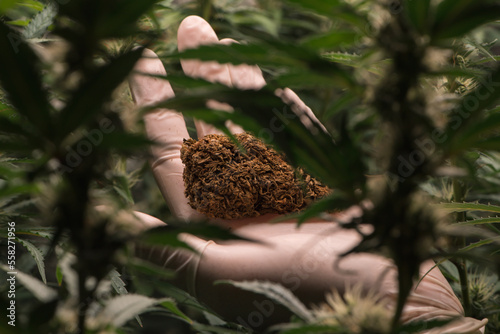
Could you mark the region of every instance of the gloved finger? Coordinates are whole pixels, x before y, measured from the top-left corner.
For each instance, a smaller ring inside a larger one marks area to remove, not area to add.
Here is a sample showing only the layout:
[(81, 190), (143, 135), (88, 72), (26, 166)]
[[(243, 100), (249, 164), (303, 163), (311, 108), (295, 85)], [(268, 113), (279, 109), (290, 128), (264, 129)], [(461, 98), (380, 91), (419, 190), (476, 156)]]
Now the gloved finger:
[[(178, 239), (189, 245), (195, 251), (191, 251), (181, 248), (174, 248), (166, 246), (154, 246), (137, 243), (135, 249), (135, 253), (138, 257), (175, 272), (175, 276), (172, 283), (185, 290), (194, 291), (194, 279), (196, 276), (196, 270), (200, 260), (200, 255), (208, 245), (212, 244), (213, 241), (204, 240), (192, 235), (186, 234), (180, 234)], [(139, 219), (137, 223), (142, 231), (153, 228), (166, 225), (163, 221), (142, 212), (134, 211), (134, 215)]]
[[(204, 45), (215, 44), (219, 43), (218, 37), (208, 22), (201, 17), (192, 15), (184, 19), (180, 24), (177, 35), (178, 43), (178, 50), (182, 52), (187, 49), (192, 49)], [(229, 70), (227, 64), (220, 64), (214, 61), (202, 61), (194, 59), (182, 59), (181, 63), (184, 73), (189, 76), (197, 78), (202, 78), (208, 81), (221, 83), (228, 86), (231, 85)]]
[[(263, 77), (262, 72), (258, 66), (253, 66), (245, 64), (237, 65), (228, 64), (232, 85), (240, 89), (253, 89), (257, 90), (267, 85)], [(326, 130), (319, 120), (316, 117), (310, 108), (306, 106), (304, 102), (300, 99), (296, 93), (288, 88), (283, 89), (276, 89), (275, 94), (283, 100), (283, 102), (291, 106), (292, 110), (307, 127), (310, 127), (312, 122), (317, 123), (325, 132)], [(239, 43), (231, 38), (221, 39), (220, 43), (227, 45), (233, 43)]]
[(292, 111), (297, 115), (302, 123), (308, 128), (313, 131), (314, 131), (313, 123), (320, 127), (323, 131), (328, 132), (324, 126), (317, 118), (312, 111), (298, 96), (294, 91), (289, 88), (282, 89), (277, 89), (274, 93), (284, 101), (287, 105), (291, 106)]
[[(222, 83), (229, 86), (233, 86), (242, 89), (260, 89), (265, 85), (265, 81), (258, 66), (252, 66), (244, 64), (239, 65), (225, 64), (225, 65), (214, 62), (204, 62), (197, 60), (180, 60), (185, 73), (190, 76), (203, 78), (209, 81)], [(225, 39), (218, 41), (217, 35), (208, 22), (197, 16), (189, 16), (181, 23), (178, 33), (178, 47), (180, 51), (191, 48), (195, 48), (201, 45), (220, 43), (225, 44), (235, 43), (233, 39)], [(289, 88), (275, 90), (276, 95), (280, 97), (284, 102), (291, 106), (292, 111), (296, 114), (304, 125), (313, 131), (316, 131), (312, 124), (316, 124), (321, 130), (326, 131), (325, 127), (321, 123), (314, 114), (297, 95)], [(216, 129), (199, 122), (197, 122), (197, 128), (199, 131), (199, 138), (209, 133), (221, 133)], [(234, 127), (230, 130), (234, 133), (242, 132), (242, 130)]]
[[(480, 320), (467, 317), (464, 316), (464, 310), (461, 303), (453, 291), (446, 279), (432, 260), (422, 263), (420, 270), (420, 279), (413, 289), (406, 302), (401, 319), (403, 323), (435, 320), (438, 319), (455, 319), (445, 326), (421, 332), (421, 334), (443, 334), (447, 333), (466, 334), (480, 334), (482, 329), (487, 324), (487, 319)], [(382, 288), (388, 297), (396, 303), (398, 293), (397, 288), (397, 284), (394, 282), (387, 284)]]
[[(250, 89), (258, 90), (259, 89), (266, 85), (266, 83), (263, 77), (262, 72), (258, 66), (253, 66), (245, 64), (236, 65), (228, 64), (231, 85), (239, 89), (245, 90)], [(241, 133), (245, 132), (243, 128), (229, 121), (225, 124), (233, 134)], [(231, 38), (226, 38), (219, 41), (221, 42), (219, 43), (227, 45), (233, 43), (239, 43)], [(230, 108), (229, 112), (233, 112), (231, 106)]]
[[(189, 16), (183, 20), (178, 30), (178, 47), (179, 51), (199, 47), (200, 45), (215, 44), (219, 43), (218, 37), (208, 22), (197, 16)], [(231, 77), (228, 64), (220, 64), (214, 61), (202, 61), (194, 59), (182, 59), (181, 63), (184, 73), (189, 76), (196, 78), (202, 78), (208, 81), (220, 83), (228, 86), (232, 86)], [(215, 127), (199, 120), (195, 120), (195, 124), (199, 139), (208, 134), (222, 134), (222, 132)], [(227, 104), (212, 100), (207, 101), (207, 108), (222, 110), (229, 112), (233, 111), (232, 107)], [(228, 121), (226, 125), (232, 134), (244, 132), (242, 128)]]
[[(237, 65), (229, 64), (228, 67), (230, 75), (231, 83), (234, 87), (244, 90), (251, 89), (256, 90), (260, 89), (266, 85), (266, 83), (263, 77), (262, 72), (258, 66), (252, 65), (243, 64)], [(227, 45), (238, 42), (230, 38), (226, 38), (219, 41), (221, 42), (219, 43)]]
[[(184, 184), (182, 176), (184, 166), (180, 159), (180, 150), (184, 139), (189, 138), (182, 114), (168, 109), (158, 109), (144, 116), (147, 135), (152, 140), (159, 144), (152, 148), (152, 159), (151, 164), (156, 181), (172, 213), (182, 219), (191, 219), (200, 215), (190, 207), (184, 193)], [(150, 76), (148, 75), (167, 75), (162, 63), (153, 51), (146, 49), (141, 59), (135, 65), (134, 72), (129, 79), (129, 84), (134, 101), (139, 107), (147, 106), (173, 97), (174, 93), (168, 81)]]
[[(223, 132), (214, 126), (206, 123), (200, 120), (195, 120), (194, 122), (197, 130), (198, 140), (208, 134), (223, 134)], [(207, 101), (206, 106), (211, 109), (216, 110), (220, 110), (228, 112), (233, 112), (234, 109), (228, 104), (224, 103), (211, 99)], [(235, 134), (244, 132), (244, 130), (239, 126), (228, 120), (225, 123), (225, 125), (231, 133)]]
[(139, 226), (143, 231), (146, 230), (157, 227), (163, 226), (167, 225), (164, 222), (157, 218), (139, 211), (134, 211), (134, 215), (138, 218), (138, 223), (142, 224)]

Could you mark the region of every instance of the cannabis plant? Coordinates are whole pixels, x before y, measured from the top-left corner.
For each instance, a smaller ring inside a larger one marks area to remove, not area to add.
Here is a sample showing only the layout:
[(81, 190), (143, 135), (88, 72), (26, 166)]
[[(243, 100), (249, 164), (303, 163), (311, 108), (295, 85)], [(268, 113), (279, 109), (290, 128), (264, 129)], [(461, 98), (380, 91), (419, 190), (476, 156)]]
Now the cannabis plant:
[[(461, 298), (467, 317), (489, 318), (488, 333), (500, 332), (499, 267), (500, 206), (498, 174), (500, 170), (499, 43), (500, 4), (493, 0), (356, 0), (218, 1), (97, 0), (41, 1), (22, 0), (0, 2), (0, 270), (0, 306), (9, 315), (0, 320), (1, 333), (117, 333), (178, 330), (223, 333), (252, 332), (240, 324), (228, 323), (193, 297), (167, 283), (173, 273), (134, 256), (138, 231), (131, 230), (134, 209), (143, 209), (177, 226), (153, 237), (146, 235), (141, 241), (173, 247), (185, 246), (176, 239), (183, 232), (231, 239), (230, 233), (207, 225), (194, 229), (176, 222), (164, 206), (146, 163), (149, 141), (146, 137), (124, 82), (146, 46), (155, 50), (164, 62), (177, 97), (159, 104), (223, 128), (227, 117), (286, 155), (289, 161), (335, 191), (294, 216), (299, 224), (329, 212), (360, 204), (364, 209), (362, 222), (373, 227), (350, 252), (376, 252), (393, 260), (399, 271), (397, 308), (391, 313), (377, 305), (375, 296), (362, 296), (354, 289), (342, 297), (334, 290), (325, 304), (308, 309), (289, 290), (263, 282), (226, 282), (273, 298), (297, 315), (290, 323), (270, 330), (286, 333), (413, 333), (425, 328), (439, 327), (442, 323), (400, 325), (401, 313), (422, 261), (433, 258)], [(260, 65), (268, 84), (259, 91), (239, 90), (184, 76), (179, 69), (178, 59), (214, 60), (223, 63)], [(214, 26), (220, 36), (245, 41), (240, 44), (205, 46), (180, 52), (175, 49), (175, 29), (188, 14), (200, 14)], [(294, 88), (326, 127), (313, 123), (307, 127), (296, 118), (287, 117), (287, 107), (273, 92), (282, 87)], [(207, 98), (228, 103), (236, 110), (230, 114), (205, 108)], [(343, 228), (358, 229), (360, 220), (343, 223)], [(271, 123), (281, 131), (268, 130)]]

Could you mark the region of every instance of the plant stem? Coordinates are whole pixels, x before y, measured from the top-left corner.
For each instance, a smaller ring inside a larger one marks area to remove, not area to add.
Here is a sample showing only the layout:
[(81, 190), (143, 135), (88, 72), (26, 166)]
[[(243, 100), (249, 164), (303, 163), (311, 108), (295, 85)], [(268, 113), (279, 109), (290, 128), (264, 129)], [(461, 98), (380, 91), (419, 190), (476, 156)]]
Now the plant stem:
[(212, 0), (201, 0), (199, 1), (200, 9), (200, 16), (206, 20), (206, 21), (210, 22), (210, 21), (212, 14)]
[(464, 259), (458, 259), (460, 260), (455, 260), (454, 263), (458, 270), (461, 289), (465, 316), (470, 316), (471, 314), (471, 306), (469, 289), (468, 280), (468, 275), (467, 271), (466, 262)]
[[(456, 267), (458, 271), (459, 275), (460, 285), (465, 316), (469, 316), (471, 313), (471, 305), (469, 289), (467, 267), (466, 260), (464, 259), (458, 258), (451, 261)], [(463, 184), (459, 180), (455, 179), (453, 181), (453, 197), (456, 202), (461, 202), (465, 200), (465, 193)], [(466, 243), (465, 237), (460, 237), (455, 240), (455, 246), (459, 249), (464, 247)], [(465, 212), (458, 212), (456, 215), (457, 222), (465, 221)]]

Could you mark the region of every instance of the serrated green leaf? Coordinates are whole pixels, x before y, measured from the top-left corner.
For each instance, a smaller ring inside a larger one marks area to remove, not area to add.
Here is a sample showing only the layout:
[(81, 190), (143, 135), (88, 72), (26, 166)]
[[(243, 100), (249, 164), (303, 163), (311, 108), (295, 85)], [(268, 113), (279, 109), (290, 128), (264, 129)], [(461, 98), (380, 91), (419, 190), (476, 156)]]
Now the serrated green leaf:
[(101, 12), (101, 22), (97, 25), (97, 32), (99, 37), (104, 38), (126, 36), (136, 31), (135, 25), (138, 19), (148, 11), (155, 3), (159, 2), (159, 0), (145, 0), (139, 1), (127, 0), (123, 0), (109, 5), (109, 13)]
[(500, 221), (500, 217), (490, 217), (486, 218), (482, 218), (466, 221), (456, 223), (456, 225), (480, 225), (494, 223), (499, 223)]
[(39, 12), (43, 10), (45, 6), (43, 2), (32, 0), (21, 0), (17, 3), (21, 6), (29, 8)]
[(313, 36), (301, 41), (301, 45), (309, 48), (321, 50), (330, 50), (339, 47), (347, 48), (360, 39), (360, 35), (356, 32), (351, 30), (346, 30), (340, 31), (336, 30), (321, 35), (317, 35)]
[(195, 330), (200, 331), (200, 333), (210, 333), (231, 334), (236, 334), (249, 333), (251, 332), (247, 329), (242, 327), (236, 330), (235, 329), (231, 329), (219, 326), (213, 326), (194, 322), (191, 326), (191, 328)]
[(9, 100), (19, 113), (25, 116), (28, 121), (37, 126), (43, 134), (49, 137), (55, 131), (51, 124), (51, 120), (50, 109), (46, 93), (42, 88), (42, 83), (41, 78), (36, 68), (39, 60), (31, 49), (26, 44), (20, 36), (0, 21), (0, 48), (2, 51), (0, 54), (0, 63), (9, 65), (7, 66), (0, 66), (0, 83), (5, 91), (8, 95)]
[[(11, 275), (11, 277), (15, 277), (16, 282), (21, 283), (26, 289), (32, 293), (35, 298), (44, 303), (47, 303), (53, 300), (57, 297), (57, 292), (53, 289), (49, 287), (41, 281), (37, 279), (32, 276), (17, 270), (16, 270), (14, 275)], [(1, 263), (0, 268), (6, 272), (13, 272), (6, 266)]]
[(439, 263), (439, 269), (448, 280), (449, 282), (453, 282), (457, 283), (460, 281), (459, 276), (459, 274), (457, 268), (451, 261), (447, 260), (440, 260)]
[(341, 210), (348, 207), (353, 204), (346, 200), (345, 196), (339, 191), (333, 191), (333, 193), (327, 196), (322, 198), (315, 201), (307, 208), (301, 212), (297, 216), (297, 224), (299, 225), (315, 217), (319, 217), (321, 214), (335, 210)]
[(289, 290), (280, 284), (267, 281), (241, 281), (224, 280), (220, 281), (217, 281), (216, 284), (229, 284), (242, 289), (248, 291), (263, 295), (284, 306), (290, 310), (291, 312), (307, 322), (311, 322), (314, 317), (310, 310)]
[(229, 63), (237, 65), (243, 64), (278, 67), (279, 68), (287, 68), (294, 71), (307, 71), (322, 76), (327, 80), (352, 88), (354, 85), (353, 77), (346, 71), (335, 64), (327, 61), (309, 48), (297, 46), (297, 45), (273, 39), (266, 39), (257, 43), (241, 44), (235, 43), (228, 45), (217, 44), (209, 45), (202, 45), (195, 49), (190, 49), (167, 56), (168, 58), (181, 59), (198, 59), (208, 61), (216, 61), (222, 64)]
[(28, 25), (30, 22), (31, 21), (27, 19), (25, 20), (19, 20), (7, 21), (6, 23), (10, 25), (24, 27), (28, 26)]
[(42, 279), (43, 283), (47, 284), (45, 269), (44, 255), (43, 254), (35, 245), (30, 242), (29, 241), (18, 238), (16, 238), (17, 241), (25, 247), (32, 256), (35, 261), (38, 268), (38, 270)]
[(174, 87), (187, 88), (208, 88), (219, 84), (210, 82), (201, 78), (194, 78), (184, 75), (173, 74), (169, 74), (166, 76), (154, 75), (150, 75), (150, 76), (164, 80), (168, 80), (170, 84)]
[(25, 175), (24, 171), (20, 170), (19, 170), (8, 164), (4, 166), (0, 164), (0, 175), (2, 175), (2, 179), (5, 180), (17, 179), (21, 178)]
[(35, 148), (31, 145), (30, 145), (29, 141), (22, 137), (18, 136), (8, 136), (10, 137), (0, 135), (0, 151), (11, 152), (23, 153), (27, 153), (33, 150)]
[(58, 267), (60, 271), (62, 278), (69, 293), (70, 297), (77, 298), (78, 296), (78, 275), (73, 268), (74, 263), (77, 261), (76, 256), (68, 252), (63, 254), (58, 263)]
[[(3, 214), (6, 214), (10, 216), (17, 216), (19, 217), (24, 216), (23, 211), (23, 209), (29, 206), (32, 206), (36, 201), (37, 200), (33, 198), (29, 198), (29, 199), (17, 201), (13, 201), (13, 202), (4, 206), (0, 205), (1, 209), (0, 209)], [(19, 234), (23, 234), (17, 230), (16, 233)], [(1, 173), (1, 167), (0, 169), (0, 175)]]
[(16, 234), (21, 235), (29, 235), (41, 237), (52, 240), (51, 239), (53, 238), (55, 230), (53, 227), (25, 227), (27, 228), (16, 229)]
[(455, 17), (464, 11), (477, 1), (471, 0), (454, 0), (456, 1), (448, 0), (443, 0), (437, 5), (435, 17), (436, 23), (440, 23), (437, 21), (448, 21)]
[[(228, 120), (240, 125), (247, 131), (256, 133), (261, 129), (258, 123), (253, 119), (247, 116), (237, 112), (233, 113), (227, 113), (227, 111), (209, 109), (205, 107), (197, 107), (196, 104), (200, 101), (190, 100), (189, 96), (185, 97), (181, 97), (176, 101), (169, 101), (172, 102), (177, 102), (180, 107), (184, 110), (184, 114), (195, 119), (200, 120), (213, 125), (222, 130), (227, 130), (225, 123)], [(191, 109), (184, 109), (186, 107)]]
[(0, 112), (3, 117), (8, 117), (12, 116), (16, 114), (16, 111), (10, 106), (0, 101)]
[(476, 143), (482, 141), (480, 139), (487, 137), (489, 133), (496, 131), (500, 129), (500, 113), (496, 112), (491, 112), (483, 118), (472, 124), (470, 126), (461, 136), (462, 143), (470, 143), (469, 145), (473, 146)]
[(233, 43), (229, 45), (216, 44), (210, 45), (202, 45), (194, 49), (189, 49), (167, 56), (167, 58), (182, 59), (196, 59), (208, 61), (213, 60), (222, 64), (229, 63), (236, 65), (245, 64), (254, 65), (258, 64), (263, 65), (284, 67), (282, 66), (299, 67), (306, 67), (306, 64), (301, 60), (282, 53), (274, 53), (270, 54), (267, 45), (259, 44), (255, 43), (251, 44), (245, 44)]
[(342, 20), (355, 27), (366, 36), (371, 37), (374, 30), (369, 19), (363, 14), (362, 14), (354, 8), (352, 6), (348, 5), (346, 1), (343, 1), (342, 5), (334, 15), (332, 18), (336, 20)]
[(460, 249), (461, 252), (469, 251), (476, 248), (493, 243), (500, 243), (500, 236), (496, 237), (481, 240), (477, 242), (472, 243)]
[(324, 58), (336, 63), (344, 65), (355, 68), (366, 68), (366, 70), (377, 75), (382, 75), (386, 67), (390, 62), (390, 59), (385, 59), (372, 64), (367, 65), (363, 64), (362, 59), (363, 61), (363, 56), (354, 54), (343, 53), (333, 52), (323, 54)]
[(291, 71), (284, 74), (275, 77), (268, 83), (278, 87), (299, 88), (303, 89), (310, 88), (316, 88), (337, 87), (343, 85), (344, 81), (342, 80), (336, 81), (335, 79), (326, 77), (326, 76), (315, 73), (311, 73), (310, 71)]
[(58, 265), (56, 268), (56, 277), (58, 285), (61, 286), (63, 281), (63, 273), (61, 267)]
[(133, 198), (130, 190), (124, 189), (119, 186), (115, 185), (114, 184), (113, 188), (120, 197), (124, 199), (127, 203), (132, 204), (133, 204)]
[(496, 59), (494, 55), (488, 50), (486, 48), (484, 45), (471, 38), (468, 38), (464, 41), (468, 44), (472, 45), (479, 53), (480, 54), (488, 58), (490, 58), (491, 61), (496, 61)]
[(175, 271), (155, 265), (147, 261), (141, 259), (135, 258), (130, 260), (129, 265), (135, 270), (148, 276), (152, 276), (163, 279), (172, 279), (175, 275)]
[(330, 52), (323, 55), (326, 59), (346, 65), (350, 65), (354, 63), (358, 63), (361, 58), (362, 57), (360, 55), (345, 53), (334, 52)]
[[(115, 292), (119, 295), (124, 295), (128, 294), (128, 292), (126, 288), (126, 284), (120, 279), (121, 275), (116, 269), (112, 269), (108, 274), (108, 276), (111, 282), (111, 284)], [(142, 321), (138, 315), (135, 315), (135, 318), (139, 325), (139, 326), (143, 327)]]
[(415, 289), (417, 289), (419, 285), (425, 277), (427, 277), (428, 274), (437, 267), (438, 267), (448, 260), (449, 259), (446, 258), (442, 259), (438, 262), (437, 262), (421, 276), (417, 282)]
[(23, 38), (28, 39), (37, 38), (41, 36), (45, 33), (47, 29), (53, 22), (57, 14), (57, 7), (55, 3), (51, 2), (32, 19), (23, 32)]
[(177, 226), (174, 226), (175, 222), (168, 222), (168, 225), (155, 228), (149, 230), (144, 233), (141, 238), (141, 242), (153, 245), (164, 245), (172, 247), (178, 247), (192, 250), (192, 248), (178, 239), (179, 234), (185, 233), (204, 238), (208, 240), (242, 240), (256, 242), (250, 239), (244, 238), (235, 234), (224, 228), (214, 225), (210, 225), (205, 223), (181, 224), (177, 223)]
[(131, 185), (128, 174), (126, 175), (119, 173), (115, 173), (111, 178), (111, 183), (112, 181), (113, 188), (118, 194), (118, 195), (124, 199), (126, 203), (131, 204), (135, 203), (131, 192)]
[(471, 66), (475, 66), (480, 65), (493, 61), (498, 62), (496, 61), (500, 61), (500, 56), (496, 55), (491, 55), (491, 57), (474, 60), (471, 60)]
[(470, 149), (470, 142), (466, 142), (462, 143), (462, 135), (469, 131), (474, 131), (474, 126), (478, 119), (481, 119), (487, 109), (494, 106), (500, 97), (495, 91), (500, 84), (500, 66), (482, 77), (478, 78), (479, 83), (478, 87), (466, 95), (462, 97), (457, 106), (450, 114), (445, 134), (444, 136), (448, 139), (445, 144), (445, 148), (452, 153)]
[(478, 211), (491, 212), (500, 213), (500, 206), (486, 204), (474, 203), (442, 203), (438, 205), (439, 207), (446, 210), (450, 212), (457, 212), (474, 211)]
[(167, 298), (161, 299), (156, 299), (136, 294), (128, 294), (115, 297), (106, 302), (106, 303), (99, 315), (99, 319), (102, 323), (111, 324), (116, 327), (122, 326), (129, 320), (137, 315), (146, 311), (151, 307), (158, 304), (166, 303), (171, 300)]
[(258, 24), (264, 31), (273, 36), (277, 37), (280, 27), (280, 23), (277, 19), (278, 14), (276, 14), (276, 11), (271, 12), (269, 11), (260, 11), (253, 8), (249, 8), (251, 9), (237, 11), (233, 13), (227, 13), (226, 16), (227, 20), (236, 26), (239, 25), (249, 25)]
[[(139, 31), (136, 24), (138, 19), (148, 11), (158, 0), (144, 0), (142, 1), (128, 0), (106, 1), (94, 0), (86, 1), (69, 1), (60, 7), (60, 14), (66, 16), (88, 28), (88, 30), (80, 32), (86, 34), (86, 37), (100, 39), (108, 38), (125, 37), (138, 32)], [(90, 30), (93, 36), (88, 35)], [(74, 43), (79, 43), (75, 39)]]
[(9, 9), (15, 6), (17, 2), (17, 0), (2, 0), (0, 3), (0, 15), (1, 15), (7, 11)]
[(140, 243), (143, 243), (147, 245), (158, 246), (163, 246), (173, 248), (182, 248), (194, 251), (194, 249), (184, 242), (180, 241), (178, 238), (179, 233), (168, 231), (163, 231), (160, 233), (155, 233), (151, 232), (158, 228), (154, 228), (146, 232), (141, 238)]
[(472, 67), (468, 68), (460, 68), (455, 66), (453, 67), (444, 67), (439, 69), (439, 70), (428, 73), (428, 75), (440, 77), (443, 76), (455, 77), (474, 78), (481, 77), (487, 75), (487, 72), (479, 68)]
[(227, 324), (227, 322), (211, 313), (204, 311), (202, 312), (205, 318), (211, 326), (226, 326)]
[(481, 150), (500, 151), (500, 137), (491, 137), (493, 138), (488, 138), (471, 143), (471, 146), (479, 150)]
[(431, 8), (431, 0), (421, 0), (417, 1), (409, 0), (405, 0), (402, 4), (406, 14), (410, 21), (416, 29), (418, 31), (422, 34), (427, 33), (430, 29), (430, 21), (433, 17), (433, 13), (430, 12)]
[(36, 160), (28, 158), (21, 158), (5, 156), (1, 156), (3, 157), (0, 157), (0, 163), (23, 163), (32, 164), (36, 163)]
[(22, 194), (25, 194), (34, 193), (38, 191), (38, 189), (37, 185), (30, 183), (32, 184), (11, 185), (7, 185), (3, 187), (0, 187), (0, 198), (5, 197)]
[(339, 113), (340, 111), (345, 110), (349, 110), (356, 102), (358, 98), (356, 94), (350, 91), (344, 93), (341, 97), (331, 102), (333, 102), (331, 106), (329, 106), (325, 113), (323, 115), (323, 119), (328, 119)]
[(121, 151), (129, 151), (147, 147), (155, 143), (144, 136), (145, 135), (139, 134), (130, 133), (119, 131), (114, 131), (104, 135), (102, 141), (98, 146), (105, 149), (115, 149)]
[(112, 286), (115, 292), (119, 295), (123, 295), (128, 293), (127, 289), (125, 288), (126, 284), (122, 281), (121, 276), (121, 275), (116, 269), (112, 269), (108, 274), (108, 278), (110, 279), (111, 283)]
[(2, 111), (2, 115), (0, 117), (0, 133), (4, 132), (3, 133), (8, 136), (13, 135), (19, 136), (24, 141), (32, 145), (32, 147), (36, 147), (40, 140), (36, 140), (34, 134), (37, 130), (22, 120), (16, 119), (16, 115), (5, 112), (5, 115)]
[(290, 3), (295, 4), (301, 7), (312, 11), (318, 14), (326, 16), (331, 16), (335, 13), (335, 9), (340, 5), (340, 0), (286, 0)]
[(474, 0), (442, 0), (437, 7), (434, 23), (432, 28), (431, 37), (435, 40), (457, 37), (465, 34), (478, 27), (491, 21), (497, 20), (500, 16), (500, 4), (494, 2), (484, 1), (479, 2)]
[(161, 284), (156, 287), (161, 294), (175, 299), (179, 304), (191, 307), (199, 310), (208, 312), (212, 313), (213, 312), (203, 305), (195, 298), (189, 294), (185, 291), (178, 288), (166, 282), (161, 282)]
[(173, 300), (166, 300), (160, 303), (160, 305), (164, 307), (170, 311), (172, 313), (185, 321), (190, 324), (194, 322), (186, 315), (181, 311), (179, 309)]

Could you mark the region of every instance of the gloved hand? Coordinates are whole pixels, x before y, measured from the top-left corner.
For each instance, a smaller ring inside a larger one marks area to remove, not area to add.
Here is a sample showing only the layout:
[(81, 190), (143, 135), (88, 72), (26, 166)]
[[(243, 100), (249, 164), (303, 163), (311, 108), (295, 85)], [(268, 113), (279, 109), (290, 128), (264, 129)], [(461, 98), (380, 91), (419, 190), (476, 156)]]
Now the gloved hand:
[[(182, 250), (160, 249), (151, 249), (146, 257), (158, 264), (177, 270), (177, 284), (187, 290), (227, 319), (257, 329), (288, 320), (289, 313), (263, 297), (226, 285), (213, 285), (216, 280), (263, 280), (279, 283), (288, 288), (307, 305), (324, 302), (326, 294), (334, 289), (342, 293), (350, 286), (359, 285), (365, 292), (377, 290), (383, 303), (389, 308), (395, 307), (397, 296), (397, 270), (390, 260), (373, 254), (352, 254), (342, 259), (337, 268), (334, 264), (341, 254), (360, 242), (360, 235), (355, 231), (342, 229), (339, 224), (317, 220), (307, 222), (297, 229), (294, 221), (268, 223), (277, 216), (269, 214), (257, 217), (228, 221), (214, 219), (213, 223), (228, 227), (241, 236), (262, 241), (262, 243), (252, 243), (240, 241), (218, 242), (201, 239), (191, 235), (183, 236), (184, 240), (199, 252), (200, 256)], [(180, 150), (183, 140), (189, 136), (182, 115), (174, 110), (160, 109), (145, 115), (146, 132), (151, 139), (162, 144), (152, 148), (152, 168), (159, 187), (172, 213), (180, 219), (195, 220), (201, 216), (190, 207), (184, 194), (184, 186), (182, 177), (183, 165), (180, 159)], [(464, 317), (463, 308), (438, 268), (434, 268), (422, 280), (410, 295), (402, 316), (402, 322), (455, 317), (460, 318), (445, 327), (427, 333), (482, 333), (486, 322)], [(182, 68), (187, 75), (244, 89), (258, 89), (266, 84), (257, 66), (221, 64), (194, 60), (181, 60)], [(151, 50), (145, 50), (144, 56), (137, 64), (129, 82), (133, 97), (138, 106), (143, 107), (173, 97), (174, 93), (168, 81), (148, 76), (143, 74), (166, 75), (161, 62)], [(203, 44), (222, 43), (232, 43), (232, 40), (219, 40), (210, 25), (200, 17), (189, 16), (181, 24), (178, 31), (178, 47), (180, 51)], [(303, 120), (315, 119), (310, 109), (288, 88), (276, 92), (292, 109), (299, 117), (306, 113), (310, 116)], [(348, 219), (361, 216), (362, 210), (358, 207), (353, 207), (335, 216), (337, 220)], [(198, 138), (220, 131), (202, 122), (196, 121)], [(147, 227), (162, 225), (161, 221), (145, 214), (137, 213)], [(211, 100), (209, 106), (231, 111), (231, 107)], [(432, 268), (434, 262), (430, 261), (423, 264), (421, 270), (422, 275)], [(243, 131), (240, 127), (229, 123), (228, 128), (234, 133)]]

